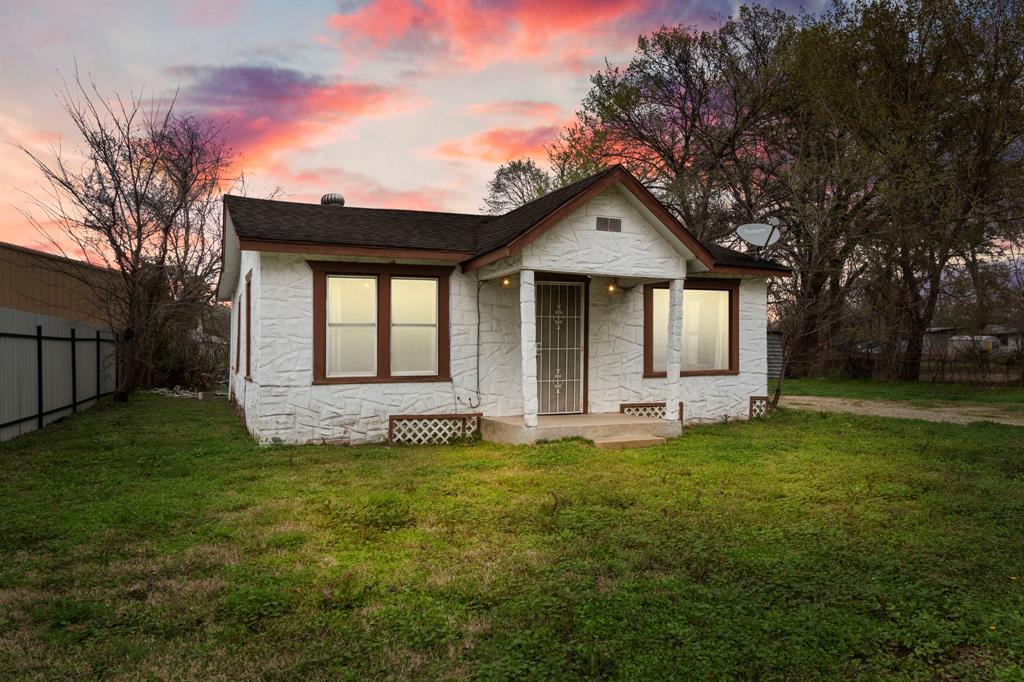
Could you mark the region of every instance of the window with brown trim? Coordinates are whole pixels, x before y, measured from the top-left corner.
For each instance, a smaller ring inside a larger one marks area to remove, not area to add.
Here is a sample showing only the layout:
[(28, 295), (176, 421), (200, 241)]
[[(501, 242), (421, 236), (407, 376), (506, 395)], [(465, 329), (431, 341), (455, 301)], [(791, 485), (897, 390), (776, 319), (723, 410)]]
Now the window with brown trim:
[(450, 267), (309, 261), (313, 274), (313, 384), (434, 381), (448, 380), (450, 376), (449, 311), (449, 285)]
[[(684, 285), (682, 339), (682, 376), (730, 375), (739, 373), (739, 280), (711, 279), (686, 279)], [(668, 282), (645, 285), (644, 294), (644, 377), (665, 377), (665, 349), (667, 341), (668, 297)]]
[(242, 296), (240, 292), (234, 307), (236, 315), (236, 350), (234, 366), (235, 373), (239, 372), (241, 367), (240, 360), (242, 325), (242, 315), (241, 304)]
[(246, 298), (245, 308), (246, 316), (246, 364), (245, 379), (251, 379), (251, 348), (252, 344), (251, 341), (252, 337), (251, 330), (251, 277), (252, 273), (250, 269), (246, 276), (245, 296)]

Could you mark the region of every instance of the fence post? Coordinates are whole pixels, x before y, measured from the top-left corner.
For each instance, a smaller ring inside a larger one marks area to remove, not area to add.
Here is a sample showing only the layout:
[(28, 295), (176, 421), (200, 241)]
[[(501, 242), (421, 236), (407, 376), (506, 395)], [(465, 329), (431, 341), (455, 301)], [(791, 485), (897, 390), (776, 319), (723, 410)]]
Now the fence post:
[(96, 338), (96, 388), (95, 397), (98, 402), (101, 392), (101, 333), (98, 329), (95, 334)]
[(77, 413), (77, 373), (76, 350), (76, 331), (73, 327), (70, 331), (71, 356), (71, 375), (72, 411)]
[(36, 343), (37, 355), (37, 404), (38, 408), (37, 417), (37, 424), (39, 429), (43, 429), (44, 411), (43, 384), (43, 361), (42, 338), (42, 325), (37, 325)]

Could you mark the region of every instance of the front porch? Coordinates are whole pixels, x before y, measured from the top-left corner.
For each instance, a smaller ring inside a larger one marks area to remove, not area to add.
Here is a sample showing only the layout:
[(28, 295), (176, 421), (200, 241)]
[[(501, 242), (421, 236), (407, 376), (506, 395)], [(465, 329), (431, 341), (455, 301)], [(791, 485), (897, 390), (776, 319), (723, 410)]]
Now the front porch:
[(484, 440), (514, 444), (527, 444), (539, 441), (578, 437), (594, 441), (600, 447), (626, 447), (657, 444), (666, 438), (680, 435), (682, 426), (679, 420), (669, 420), (652, 417), (620, 413), (592, 413), (565, 415), (538, 415), (536, 426), (527, 426), (522, 415), (499, 417), (482, 417), (481, 422), (481, 435)]
[[(651, 277), (628, 277), (603, 269), (589, 275), (520, 269), (514, 270), (518, 286), (518, 323), (521, 401), (519, 414), (495, 418), (485, 417), (480, 427), (484, 439), (510, 443), (527, 443), (573, 437), (595, 440), (670, 437), (679, 435), (681, 427), (680, 401), (681, 335), (683, 280), (676, 271), (668, 281), (668, 308), (663, 330), (643, 336), (637, 315), (642, 314), (643, 283)], [(642, 349), (644, 344), (662, 346), (666, 371), (653, 390), (643, 385)], [(657, 401), (662, 407), (659, 414), (629, 414), (613, 411), (639, 398)], [(506, 270), (490, 274), (503, 277), (502, 287), (514, 286)], [(593, 357), (601, 364), (593, 371), (589, 364)], [(600, 298), (592, 302), (592, 289)], [(597, 311), (597, 322), (591, 320), (593, 311)]]

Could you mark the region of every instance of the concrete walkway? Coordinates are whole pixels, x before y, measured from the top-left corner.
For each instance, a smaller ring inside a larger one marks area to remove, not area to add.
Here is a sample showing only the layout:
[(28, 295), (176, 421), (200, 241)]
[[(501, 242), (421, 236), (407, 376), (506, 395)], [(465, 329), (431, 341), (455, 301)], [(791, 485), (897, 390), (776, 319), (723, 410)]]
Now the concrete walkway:
[(826, 412), (835, 412), (906, 419), (917, 419), (938, 422), (965, 424), (980, 421), (988, 421), (1017, 426), (1024, 426), (1024, 413), (1006, 410), (996, 405), (986, 405), (974, 404), (934, 407), (921, 407), (898, 401), (863, 400), (857, 399), (810, 396), (784, 396), (780, 400), (780, 406), (795, 409)]

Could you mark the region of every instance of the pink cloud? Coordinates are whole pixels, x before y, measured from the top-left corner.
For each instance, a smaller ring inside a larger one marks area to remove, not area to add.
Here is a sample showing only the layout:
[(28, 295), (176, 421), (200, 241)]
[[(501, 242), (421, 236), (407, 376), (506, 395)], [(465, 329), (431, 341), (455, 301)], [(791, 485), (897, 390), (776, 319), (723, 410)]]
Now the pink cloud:
[(341, 35), (343, 48), (356, 55), (370, 50), (408, 57), (428, 57), (453, 61), (469, 68), (480, 69), (497, 62), (548, 59), (558, 60), (560, 54), (577, 52), (582, 41), (601, 43), (604, 51), (633, 43), (636, 35), (632, 25), (649, 23), (644, 20), (652, 11), (660, 17), (666, 7), (664, 2), (645, 3), (632, 0), (516, 0), (504, 3), (482, 3), (459, 0), (424, 0), (416, 3), (405, 0), (373, 0), (352, 12), (335, 14), (329, 20), (329, 27)]
[(560, 116), (561, 108), (553, 103), (528, 100), (506, 100), (502, 101), (484, 102), (471, 105), (467, 109), (474, 114), (487, 115), (505, 115), (543, 119), (553, 119)]
[(545, 146), (553, 142), (561, 129), (559, 125), (545, 125), (531, 128), (495, 128), (478, 133), (461, 140), (454, 140), (442, 142), (430, 151), (430, 155), (453, 159), (469, 159), (492, 162), (502, 162), (512, 159), (526, 157), (542, 157), (546, 156)]
[(423, 186), (408, 190), (392, 189), (365, 175), (338, 168), (318, 168), (295, 170), (281, 163), (275, 163), (267, 169), (294, 200), (317, 202), (324, 193), (339, 192), (345, 197), (347, 206), (420, 210), (444, 210), (458, 193), (451, 188), (439, 186)]
[(177, 15), (184, 23), (197, 26), (224, 25), (234, 20), (242, 6), (240, 2), (223, 0), (178, 0), (172, 6)]
[(174, 74), (190, 79), (180, 92), (183, 105), (225, 125), (225, 133), (228, 143), (243, 156), (247, 165), (263, 165), (279, 153), (306, 147), (319, 140), (332, 138), (341, 130), (362, 119), (390, 114), (411, 108), (417, 102), (400, 89), (371, 83), (352, 82), (303, 73), (292, 69), (260, 66), (190, 67), (174, 68)]

